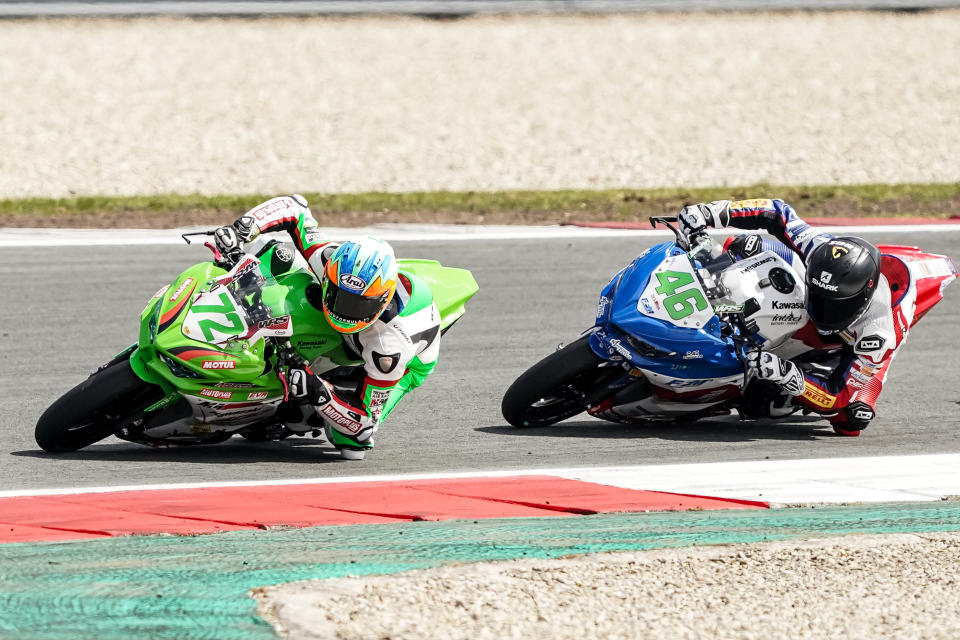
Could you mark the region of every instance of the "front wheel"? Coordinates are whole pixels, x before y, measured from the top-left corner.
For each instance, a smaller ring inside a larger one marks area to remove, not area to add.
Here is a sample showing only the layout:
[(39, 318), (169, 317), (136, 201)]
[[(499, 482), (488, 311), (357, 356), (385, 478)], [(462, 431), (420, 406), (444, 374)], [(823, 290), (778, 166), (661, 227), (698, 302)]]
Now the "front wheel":
[[(596, 355), (590, 347), (588, 334), (567, 345), (538, 362), (520, 376), (507, 390), (503, 398), (501, 407), (504, 418), (512, 425), (518, 427), (546, 426), (573, 416), (583, 411), (596, 400), (591, 392), (607, 385), (610, 381), (600, 367), (607, 362)], [(611, 369), (611, 375), (619, 377), (623, 371), (617, 367)]]
[(37, 444), (45, 451), (53, 453), (72, 452), (110, 436), (126, 426), (132, 416), (165, 397), (160, 387), (145, 382), (134, 373), (127, 360), (120, 360), (95, 373), (54, 402), (41, 416), (36, 426), (35, 437)]

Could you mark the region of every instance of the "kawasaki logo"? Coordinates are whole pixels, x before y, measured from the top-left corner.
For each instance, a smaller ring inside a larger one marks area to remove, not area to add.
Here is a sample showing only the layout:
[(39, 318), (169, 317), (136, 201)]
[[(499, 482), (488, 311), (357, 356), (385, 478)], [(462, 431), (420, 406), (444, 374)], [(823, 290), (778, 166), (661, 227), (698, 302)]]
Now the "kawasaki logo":
[(772, 307), (774, 310), (791, 309), (803, 309), (804, 307), (803, 303), (797, 302), (781, 302), (774, 300), (772, 303)]
[(202, 369), (236, 369), (236, 361), (232, 360), (224, 360), (220, 361), (216, 360), (205, 360), (202, 364)]

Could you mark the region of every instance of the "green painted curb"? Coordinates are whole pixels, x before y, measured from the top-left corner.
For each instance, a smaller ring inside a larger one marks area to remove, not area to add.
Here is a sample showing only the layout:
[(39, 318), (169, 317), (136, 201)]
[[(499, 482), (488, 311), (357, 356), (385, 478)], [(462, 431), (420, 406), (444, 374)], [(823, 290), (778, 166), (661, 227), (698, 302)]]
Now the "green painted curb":
[(99, 640), (139, 638), (183, 640), (209, 638), (221, 640), (274, 638), (273, 630), (256, 615), (255, 603), (246, 593), (253, 587), (306, 579), (389, 573), (448, 564), (523, 558), (541, 558), (586, 553), (763, 541), (853, 533), (960, 531), (960, 502), (941, 502), (874, 506), (760, 511), (710, 511), (614, 514), (576, 517), (430, 522), (237, 532), (191, 537), (153, 536), (52, 543), (0, 544), (0, 637), (43, 639), (95, 638)]

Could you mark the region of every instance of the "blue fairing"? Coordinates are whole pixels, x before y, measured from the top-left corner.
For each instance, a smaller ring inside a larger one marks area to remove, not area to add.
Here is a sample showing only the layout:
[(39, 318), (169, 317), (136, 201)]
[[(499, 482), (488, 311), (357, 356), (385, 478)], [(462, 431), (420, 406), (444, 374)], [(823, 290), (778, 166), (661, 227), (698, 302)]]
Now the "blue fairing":
[(598, 306), (594, 332), (590, 335), (590, 344), (595, 353), (608, 360), (628, 362), (635, 367), (679, 378), (712, 378), (736, 375), (743, 372), (742, 365), (736, 355), (731, 341), (720, 336), (721, 324), (716, 315), (700, 329), (679, 327), (667, 321), (645, 315), (638, 311), (638, 302), (654, 270), (667, 258), (685, 253), (673, 241), (656, 245), (642, 254), (630, 265), (615, 275), (602, 292)]

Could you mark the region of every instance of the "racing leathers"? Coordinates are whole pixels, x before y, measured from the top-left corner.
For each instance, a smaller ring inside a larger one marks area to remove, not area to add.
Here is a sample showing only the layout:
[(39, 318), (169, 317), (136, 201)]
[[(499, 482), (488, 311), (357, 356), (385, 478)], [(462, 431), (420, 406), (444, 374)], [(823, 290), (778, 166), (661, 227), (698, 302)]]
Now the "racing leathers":
[[(327, 438), (346, 458), (357, 459), (374, 444), (373, 435), (403, 396), (422, 383), (435, 367), (439, 353), (441, 317), (428, 285), (422, 280), (401, 269), (398, 274), (396, 292), (383, 313), (369, 326), (355, 333), (341, 334), (344, 351), (362, 362), (362, 377), (357, 381), (351, 377), (346, 387), (338, 382), (336, 386), (322, 377), (336, 366), (330, 361), (311, 362), (308, 371), (319, 375), (316, 379), (323, 389), (315, 387), (308, 395), (324, 425)], [(250, 242), (262, 233), (287, 232), (313, 272), (322, 278), (324, 263), (336, 246), (320, 229), (301, 195), (275, 197), (251, 209), (233, 223), (239, 242)], [(291, 384), (291, 390), (304, 386)]]
[[(863, 313), (850, 324), (836, 333), (823, 336), (810, 321), (794, 334), (788, 343), (777, 347), (775, 358), (783, 358), (784, 367), (767, 369), (795, 404), (827, 417), (836, 432), (842, 435), (857, 436), (875, 416), (875, 405), (890, 366), (914, 321), (916, 306), (916, 276), (902, 259), (884, 253), (881, 258), (880, 276), (874, 295)], [(763, 249), (773, 249), (789, 262), (796, 264), (795, 255), (804, 263), (813, 249), (835, 237), (805, 223), (786, 202), (778, 199), (755, 199), (738, 201), (720, 201), (698, 206), (706, 223), (712, 226), (730, 226), (746, 230), (765, 230), (780, 242), (763, 241)], [(783, 382), (792, 378), (790, 359), (817, 351), (825, 351), (839, 349), (839, 360), (830, 372), (814, 372), (810, 367), (803, 371), (803, 388), (786, 388)], [(689, 226), (681, 215), (681, 228), (692, 230)]]

